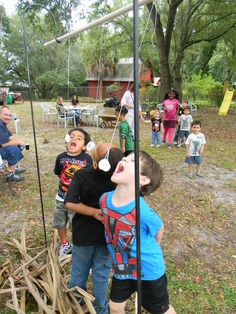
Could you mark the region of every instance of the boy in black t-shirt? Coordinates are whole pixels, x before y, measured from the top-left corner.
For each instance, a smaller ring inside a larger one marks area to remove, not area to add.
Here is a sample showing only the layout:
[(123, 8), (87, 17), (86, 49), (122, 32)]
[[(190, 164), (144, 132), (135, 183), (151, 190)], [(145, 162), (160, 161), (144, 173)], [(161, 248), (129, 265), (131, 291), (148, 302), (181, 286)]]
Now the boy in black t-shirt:
[(59, 250), (59, 255), (63, 256), (71, 252), (72, 246), (67, 236), (66, 227), (68, 220), (71, 221), (73, 214), (69, 212), (65, 206), (65, 199), (67, 191), (70, 185), (72, 179), (76, 171), (85, 168), (92, 166), (92, 159), (90, 155), (85, 152), (86, 146), (90, 140), (89, 134), (81, 128), (74, 128), (68, 133), (70, 138), (69, 141), (66, 145), (67, 151), (62, 153), (57, 156), (54, 171), (55, 174), (59, 176), (59, 184), (58, 191), (56, 197), (56, 204), (54, 216), (53, 221), (52, 220), (53, 225), (58, 231), (61, 243)]
[[(97, 314), (108, 314), (107, 292), (108, 288), (109, 275), (111, 268), (111, 263), (105, 240), (104, 229), (99, 202), (101, 195), (105, 192), (114, 190), (115, 186), (110, 179), (118, 163), (123, 157), (122, 151), (117, 148), (110, 148), (110, 144), (102, 143), (96, 147), (93, 153), (94, 163), (94, 167), (82, 170), (76, 173), (72, 181), (66, 197), (66, 204), (67, 208), (76, 213), (72, 222), (72, 238), (73, 242), (72, 257), (72, 266), (70, 282), (70, 287), (78, 286), (85, 290), (87, 289), (87, 283), (90, 269), (92, 269), (93, 289), (93, 294), (95, 297), (94, 305)], [(98, 168), (99, 161), (103, 159), (108, 153), (108, 160), (111, 166), (110, 170), (106, 173)]]

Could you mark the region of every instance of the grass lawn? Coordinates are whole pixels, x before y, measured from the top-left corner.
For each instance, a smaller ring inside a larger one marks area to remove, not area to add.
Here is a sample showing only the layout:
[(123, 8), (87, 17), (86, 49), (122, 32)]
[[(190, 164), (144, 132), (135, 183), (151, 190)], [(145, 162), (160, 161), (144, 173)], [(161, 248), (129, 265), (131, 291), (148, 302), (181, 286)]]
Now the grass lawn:
[[(235, 245), (236, 173), (236, 111), (232, 108), (226, 117), (217, 116), (218, 108), (208, 108), (202, 108), (194, 115), (194, 119), (200, 119), (204, 125), (202, 130), (206, 137), (207, 143), (205, 148), (203, 169), (204, 177), (191, 179), (187, 177), (187, 167), (184, 163), (185, 149), (175, 147), (170, 150), (164, 145), (159, 148), (150, 147), (150, 125), (146, 123), (140, 123), (140, 148), (151, 154), (161, 165), (164, 171), (164, 181), (160, 189), (147, 198), (148, 203), (159, 213), (165, 224), (165, 231), (162, 244), (166, 262), (170, 299), (171, 303), (179, 314), (196, 314), (209, 313), (231, 314), (236, 313), (236, 287), (235, 264), (236, 260)], [(31, 144), (31, 149), (24, 153), (25, 157), (22, 166), (27, 169), (26, 180), (14, 186), (16, 194), (12, 197), (4, 185), (1, 186), (0, 203), (1, 214), (0, 219), (0, 267), (9, 259), (17, 266), (20, 262), (17, 254), (5, 241), (12, 237), (19, 239), (21, 228), (25, 226), (29, 247), (34, 249), (37, 255), (37, 248), (43, 246), (44, 240), (33, 139), (31, 117), (29, 103), (23, 105), (12, 105), (12, 112), (16, 113), (21, 122), (20, 137)], [(57, 128), (56, 123), (42, 123), (40, 104), (35, 102), (34, 107), (36, 131), (47, 233), (49, 243), (54, 230), (50, 224), (53, 213), (55, 196), (57, 188), (57, 177), (52, 173), (56, 156), (65, 149), (64, 140), (66, 131), (62, 126)], [(96, 141), (110, 141), (114, 129), (110, 128), (104, 129), (93, 127), (86, 128)], [(4, 304), (11, 295), (0, 295), (0, 313), (9, 314), (15, 312), (6, 308)], [(129, 301), (127, 313), (134, 314), (133, 302)], [(118, 145), (118, 133), (113, 141)], [(111, 114), (113, 109), (105, 109)], [(28, 309), (28, 313), (35, 311)]]

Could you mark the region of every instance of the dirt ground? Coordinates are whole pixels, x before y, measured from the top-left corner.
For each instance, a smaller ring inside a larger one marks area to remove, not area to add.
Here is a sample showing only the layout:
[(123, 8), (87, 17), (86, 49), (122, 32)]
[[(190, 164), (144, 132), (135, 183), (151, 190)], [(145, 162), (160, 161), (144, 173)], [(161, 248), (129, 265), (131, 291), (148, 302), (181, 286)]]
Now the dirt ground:
[[(170, 298), (178, 313), (223, 313), (232, 314), (236, 312), (235, 293), (236, 231), (235, 233), (236, 185), (236, 114), (232, 109), (226, 117), (218, 117), (216, 108), (201, 108), (193, 118), (202, 120), (203, 129), (207, 142), (204, 153), (203, 178), (188, 179), (187, 174), (187, 167), (184, 163), (185, 149), (175, 147), (170, 151), (164, 145), (159, 148), (150, 148), (150, 124), (140, 123), (140, 146), (158, 160), (164, 171), (164, 181), (160, 189), (147, 198), (148, 203), (159, 213), (165, 223), (165, 233), (163, 241), (163, 250), (165, 255), (170, 289)], [(27, 230), (28, 240), (31, 247), (43, 245), (42, 215), (40, 206), (31, 121), (29, 108), (25, 104), (12, 107), (21, 120), (21, 131), (19, 136), (26, 139), (31, 145), (31, 150), (25, 153), (23, 165), (27, 169), (26, 180), (22, 183), (14, 186), (16, 193), (12, 196), (2, 184), (0, 198), (0, 238), (1, 263), (5, 262), (13, 252), (5, 242), (11, 237), (18, 237), (23, 225)], [(46, 224), (49, 241), (53, 231), (50, 222), (52, 218), (57, 181), (53, 173), (53, 168), (56, 156), (64, 150), (64, 141), (65, 131), (63, 127), (57, 128), (55, 123), (51, 124), (47, 123), (42, 124), (39, 104), (35, 104), (35, 110), (37, 139)], [(92, 127), (88, 128), (95, 141), (109, 141), (114, 130), (110, 128), (105, 129)], [(134, 313), (132, 304), (128, 309), (127, 313)], [(116, 134), (114, 142), (118, 144), (118, 138)], [(15, 263), (19, 262), (15, 257)]]

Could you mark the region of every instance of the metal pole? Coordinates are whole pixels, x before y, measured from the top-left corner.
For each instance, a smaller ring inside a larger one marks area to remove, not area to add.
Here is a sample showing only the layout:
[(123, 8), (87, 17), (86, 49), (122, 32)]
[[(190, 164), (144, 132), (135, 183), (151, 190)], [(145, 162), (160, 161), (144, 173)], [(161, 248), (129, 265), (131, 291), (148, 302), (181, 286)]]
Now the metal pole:
[(141, 250), (140, 227), (140, 194), (139, 171), (139, 32), (138, 9), (138, 0), (133, 0), (133, 35), (134, 41), (133, 45), (134, 65), (133, 64), (134, 72), (134, 130), (135, 152), (135, 197), (136, 219), (136, 239), (137, 261), (137, 313), (141, 314), (142, 298), (142, 293), (141, 270)]
[[(83, 32), (93, 27), (98, 26), (104, 24), (104, 23), (114, 19), (119, 16), (124, 14), (132, 10), (133, 8), (133, 4), (129, 4), (129, 5), (123, 7), (109, 14), (104, 17), (100, 18), (93, 22), (91, 22), (84, 26), (80, 27), (76, 30), (58, 37), (57, 38), (45, 43), (44, 46), (48, 46), (58, 42), (61, 42), (69, 38), (77, 36), (78, 34)], [(140, 6), (144, 5), (148, 3), (152, 2), (152, 0), (137, 0), (137, 5)]]
[(40, 199), (41, 209), (43, 224), (44, 233), (45, 245), (47, 248), (47, 237), (45, 220), (44, 209), (43, 199), (40, 171), (38, 154), (36, 133), (34, 119), (34, 114), (32, 98), (32, 90), (30, 74), (28, 51), (29, 49), (27, 44), (26, 27), (25, 23), (26, 19), (26, 14), (29, 9), (33, 6), (38, 6), (48, 11), (51, 15), (53, 19), (54, 25), (54, 32), (56, 36), (56, 22), (54, 17), (51, 12), (47, 8), (42, 5), (34, 3), (35, 4), (29, 5), (27, 6), (24, 11), (23, 16), (23, 30), (24, 48), (26, 56), (26, 66), (28, 81), (29, 94), (30, 102), (31, 113), (32, 123), (33, 135), (35, 151), (36, 164), (37, 168), (38, 185), (39, 189), (39, 195)]

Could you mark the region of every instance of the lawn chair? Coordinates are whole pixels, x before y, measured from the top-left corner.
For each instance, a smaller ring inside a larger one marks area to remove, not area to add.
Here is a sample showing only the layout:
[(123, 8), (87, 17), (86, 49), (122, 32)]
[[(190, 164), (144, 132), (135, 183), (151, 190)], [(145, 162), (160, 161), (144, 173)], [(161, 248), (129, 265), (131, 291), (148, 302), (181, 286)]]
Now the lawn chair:
[(56, 116), (57, 114), (57, 110), (51, 106), (47, 104), (43, 103), (39, 104), (41, 105), (42, 111), (42, 120), (44, 125), (45, 121), (45, 116), (48, 116), (49, 117), (49, 121), (51, 124), (51, 121), (52, 123), (51, 116)]
[(68, 122), (71, 121), (74, 125), (75, 128), (76, 126), (76, 118), (75, 114), (73, 114), (69, 112), (61, 112), (60, 107), (58, 106), (56, 106), (57, 114), (57, 127), (59, 127), (61, 121), (64, 121), (64, 127), (67, 128), (67, 120)]

